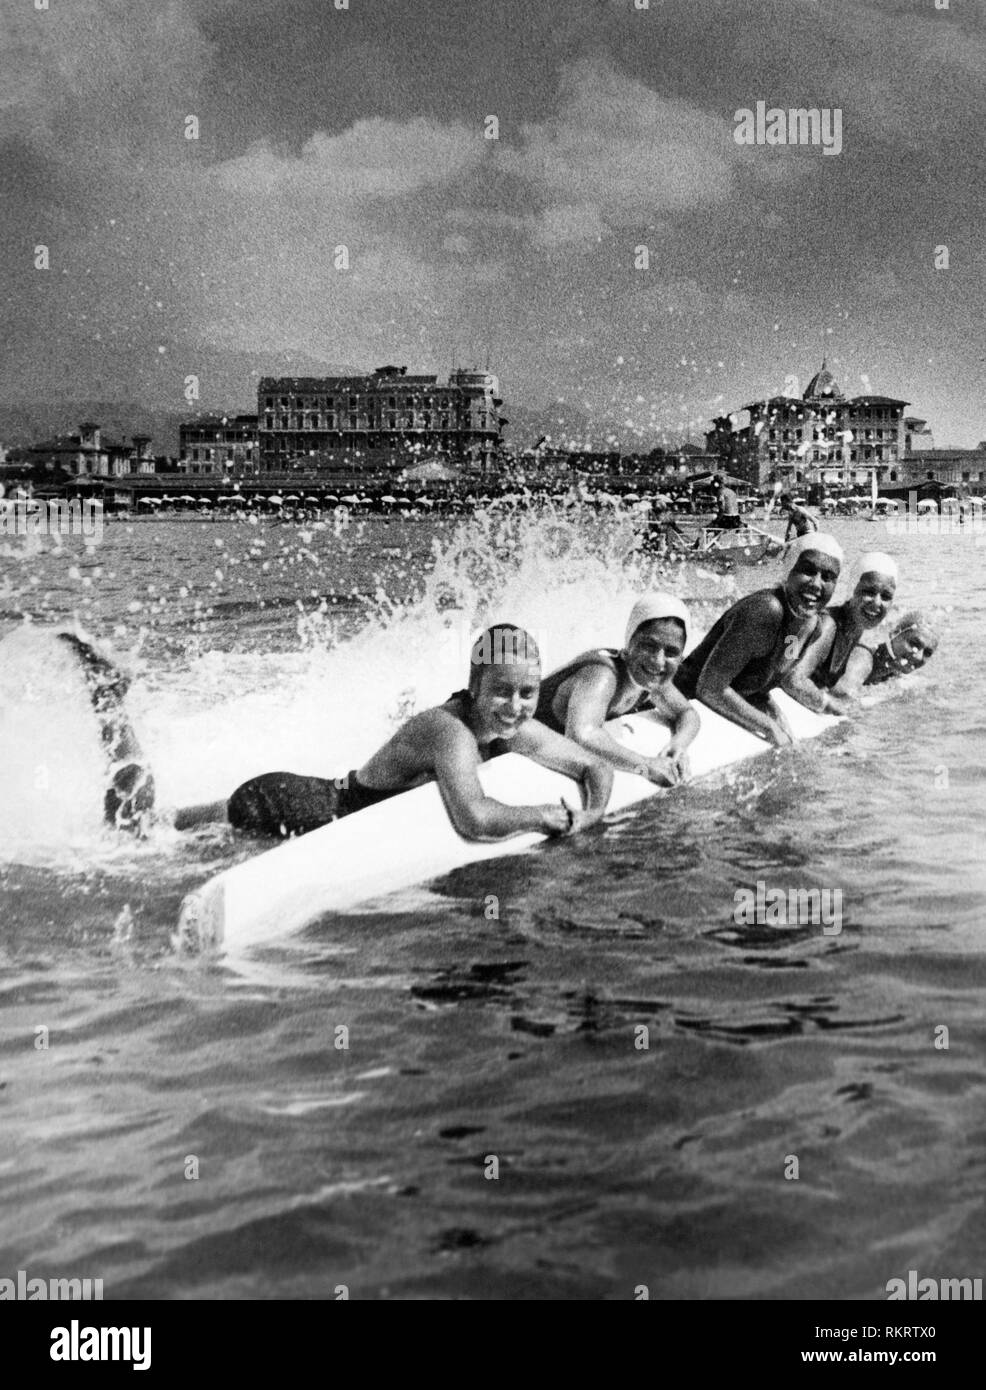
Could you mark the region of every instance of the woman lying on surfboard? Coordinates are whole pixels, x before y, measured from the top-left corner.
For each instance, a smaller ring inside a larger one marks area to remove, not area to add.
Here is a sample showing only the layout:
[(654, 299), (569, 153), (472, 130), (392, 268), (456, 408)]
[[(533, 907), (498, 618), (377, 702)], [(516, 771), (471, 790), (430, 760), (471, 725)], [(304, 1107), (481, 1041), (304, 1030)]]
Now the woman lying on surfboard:
[(817, 713), (846, 713), (847, 702), (844, 692), (838, 696), (831, 693), (840, 683), (855, 652), (861, 651), (868, 671), (872, 668), (877, 641), (872, 634), (885, 620), (894, 598), (898, 580), (898, 565), (888, 554), (874, 551), (865, 553), (854, 564), (851, 576), (851, 594), (847, 600), (822, 614), (816, 632), (783, 682), (784, 690), (800, 703)]
[[(612, 769), (600, 758), (534, 720), (541, 678), (540, 656), (532, 637), (514, 625), (500, 624), (485, 631), (472, 648), (468, 689), (454, 693), (441, 705), (413, 717), (359, 769), (333, 780), (279, 772), (264, 774), (240, 786), (228, 801), (179, 811), (175, 824), (180, 830), (205, 821), (228, 818), (233, 827), (256, 834), (279, 836), (302, 834), (429, 781), (437, 780), (450, 820), (461, 835), (468, 840), (493, 841), (530, 831), (563, 836), (596, 824), (605, 811), (613, 780)], [(563, 804), (511, 807), (486, 796), (477, 774), (479, 763), (512, 750), (576, 780), (581, 786), (583, 807), (576, 810)]]
[(827, 533), (815, 532), (795, 540), (787, 551), (783, 584), (745, 596), (718, 619), (701, 643), (681, 663), (673, 683), (687, 699), (697, 698), (724, 717), (779, 747), (793, 741), (789, 728), (770, 698), (771, 689), (781, 684), (816, 631), (820, 614), (833, 595), (844, 557), (838, 542)]
[[(631, 610), (623, 649), (603, 648), (585, 651), (542, 680), (535, 718), (604, 759), (615, 768), (641, 775), (660, 786), (674, 785), (687, 775), (685, 751), (700, 729), (699, 715), (672, 683), (688, 639), (688, 613), (682, 601), (668, 594), (656, 593), (641, 598)], [(616, 741), (605, 729), (606, 720), (644, 710), (656, 710), (672, 730), (672, 737), (661, 754), (645, 760)]]

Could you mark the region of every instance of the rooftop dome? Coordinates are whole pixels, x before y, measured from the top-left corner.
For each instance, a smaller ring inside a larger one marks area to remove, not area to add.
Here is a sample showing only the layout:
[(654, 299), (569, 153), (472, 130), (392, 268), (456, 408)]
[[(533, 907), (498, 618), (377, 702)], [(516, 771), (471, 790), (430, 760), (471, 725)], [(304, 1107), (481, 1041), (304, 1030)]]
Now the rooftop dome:
[(842, 399), (842, 394), (832, 374), (827, 370), (825, 360), (823, 359), (822, 367), (809, 383), (804, 393), (803, 399), (834, 398)]

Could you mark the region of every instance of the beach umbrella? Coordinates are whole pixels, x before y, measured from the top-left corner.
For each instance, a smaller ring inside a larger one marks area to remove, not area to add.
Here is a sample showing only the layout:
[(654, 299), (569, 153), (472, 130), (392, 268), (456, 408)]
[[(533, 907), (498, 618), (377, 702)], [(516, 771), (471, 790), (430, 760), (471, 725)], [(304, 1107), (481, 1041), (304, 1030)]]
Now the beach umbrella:
[(161, 503), (162, 499), (156, 497), (145, 496), (138, 498), (138, 505), (159, 506)]
[(284, 500), (281, 496), (276, 494), (267, 496), (267, 500), (270, 504), (278, 506), (282, 505)]
[(393, 496), (389, 494), (381, 496), (380, 501), (383, 503), (393, 505), (391, 504), (395, 504), (397, 499)]
[(398, 505), (412, 505), (412, 499), (406, 496), (400, 496), (395, 499)]
[(357, 504), (361, 499), (354, 494), (350, 494), (344, 496), (340, 499), (342, 503), (349, 505)]
[(306, 495), (303, 500), (312, 503), (319, 504), (320, 499), (314, 496), (310, 495)]
[(333, 494), (327, 494), (322, 500), (326, 502), (339, 502), (340, 498)]
[(917, 510), (934, 511), (938, 511), (937, 503), (931, 499), (924, 499), (917, 503)]
[(633, 492), (629, 492), (623, 495), (623, 502), (638, 502), (640, 499), (638, 494)]
[(169, 495), (163, 495), (160, 499), (161, 502), (170, 502), (176, 500), (173, 496)]
[(283, 500), (287, 502), (296, 502), (301, 500), (299, 495), (293, 494), (287, 494)]

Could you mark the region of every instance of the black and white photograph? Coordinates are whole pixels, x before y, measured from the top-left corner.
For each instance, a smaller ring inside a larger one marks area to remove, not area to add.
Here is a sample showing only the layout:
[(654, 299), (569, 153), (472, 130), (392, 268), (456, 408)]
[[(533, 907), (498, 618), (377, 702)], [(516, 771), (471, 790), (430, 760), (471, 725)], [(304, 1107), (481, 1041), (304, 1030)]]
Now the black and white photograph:
[(986, 0), (0, 0), (0, 1302), (41, 1305), (41, 1360), (154, 1366), (155, 1306), (365, 1301), (660, 1301), (731, 1365), (715, 1310), (796, 1305), (784, 1364), (942, 1362), (937, 1305), (982, 1301), (986, 1243), (986, 651), (982, 642), (986, 561)]

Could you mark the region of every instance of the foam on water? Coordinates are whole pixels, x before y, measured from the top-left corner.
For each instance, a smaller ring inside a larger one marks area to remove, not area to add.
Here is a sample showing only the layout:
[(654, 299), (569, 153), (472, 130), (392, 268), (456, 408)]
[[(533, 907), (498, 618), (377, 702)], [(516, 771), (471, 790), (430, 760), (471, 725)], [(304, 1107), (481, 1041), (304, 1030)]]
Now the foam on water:
[[(162, 803), (172, 806), (227, 795), (242, 779), (276, 768), (319, 775), (337, 775), (360, 763), (410, 715), (440, 701), (467, 681), (469, 648), (477, 632), (496, 619), (517, 622), (537, 637), (546, 670), (588, 645), (620, 645), (629, 608), (642, 589), (656, 583), (686, 594), (682, 565), (662, 575), (649, 562), (627, 557), (634, 529), (626, 515), (589, 522), (558, 505), (533, 511), (495, 508), (459, 523), (447, 537), (435, 541), (427, 571), (396, 569), (390, 587), (379, 586), (358, 628), (323, 610), (298, 621), (298, 650), (264, 655), (206, 653), (172, 676), (135, 687), (131, 697), (135, 718), (152, 761)], [(701, 584), (708, 599), (710, 578), (721, 608), (733, 591), (732, 581), (706, 577)]]

